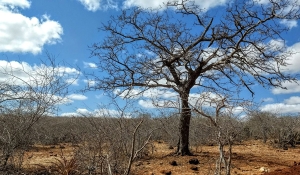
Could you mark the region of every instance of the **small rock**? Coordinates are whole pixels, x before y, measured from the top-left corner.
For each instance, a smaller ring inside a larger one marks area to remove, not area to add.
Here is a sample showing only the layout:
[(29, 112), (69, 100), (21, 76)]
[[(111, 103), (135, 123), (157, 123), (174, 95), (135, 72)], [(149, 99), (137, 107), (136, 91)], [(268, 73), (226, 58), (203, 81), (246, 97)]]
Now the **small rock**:
[(169, 146), (169, 149), (174, 149), (174, 147), (173, 146)]
[(196, 171), (198, 171), (198, 167), (196, 166), (191, 166), (191, 168), (189, 169)]
[(159, 172), (162, 174), (167, 175), (171, 175), (172, 174), (171, 171), (167, 170), (163, 170)]
[(197, 158), (193, 158), (189, 160), (189, 164), (191, 164), (195, 165), (199, 164), (199, 160)]
[(269, 169), (265, 167), (261, 167), (259, 170), (259, 172), (264, 173), (269, 172)]
[(176, 161), (174, 160), (170, 162), (170, 165), (175, 166), (177, 166), (178, 165)]

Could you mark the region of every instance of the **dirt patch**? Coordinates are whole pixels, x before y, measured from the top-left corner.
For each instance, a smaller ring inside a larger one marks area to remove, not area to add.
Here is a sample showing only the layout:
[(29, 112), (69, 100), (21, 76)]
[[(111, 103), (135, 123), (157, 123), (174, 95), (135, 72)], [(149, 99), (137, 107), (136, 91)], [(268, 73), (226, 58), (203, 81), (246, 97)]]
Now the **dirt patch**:
[[(217, 146), (201, 146), (196, 149), (192, 149), (194, 156), (174, 156), (174, 152), (176, 148), (171, 149), (169, 144), (161, 142), (154, 142), (153, 145), (149, 151), (148, 157), (134, 162), (132, 170), (133, 174), (138, 175), (161, 175), (170, 173), (173, 175), (210, 175), (214, 174), (216, 159), (217, 161), (219, 155)], [(263, 144), (262, 141), (256, 140), (244, 142), (239, 145), (234, 145), (233, 150), (232, 169), (231, 174), (236, 175), (295, 175), (300, 174), (300, 146), (298, 145), (294, 148), (290, 148), (287, 150), (277, 149), (268, 144)], [(37, 145), (27, 152), (24, 161), (23, 167), (27, 169), (34, 169), (39, 167), (37, 165), (49, 166), (63, 152), (64, 156), (71, 158), (74, 153), (74, 146), (66, 144), (63, 144), (64, 148), (60, 148), (61, 145), (49, 146)], [(200, 161), (196, 164), (191, 164), (191, 159)]]
[(61, 144), (59, 145), (52, 145), (48, 146), (42, 145), (34, 145), (29, 151), (25, 153), (24, 157), (23, 168), (30, 170), (39, 169), (43, 167), (47, 167), (53, 164), (53, 162), (57, 162), (57, 159), (60, 159), (62, 156), (67, 158), (68, 159), (72, 158), (74, 154), (75, 147), (70, 144)]
[[(273, 148), (271, 145), (265, 144), (258, 140), (253, 141), (248, 141), (233, 147), (233, 157), (231, 174), (236, 175), (259, 175), (266, 174), (269, 172), (276, 172), (280, 174), (287, 172), (289, 168), (294, 169), (293, 174), (292, 175), (300, 174), (298, 171), (300, 166), (293, 166), (295, 161), (300, 162), (300, 147), (290, 148), (288, 150), (284, 150)], [(193, 150), (195, 156), (183, 156), (185, 157), (171, 155), (175, 150), (170, 150), (168, 145), (163, 143), (155, 143), (154, 153), (147, 159), (138, 161), (134, 165), (133, 171), (137, 175), (164, 174), (163, 172), (171, 171), (172, 175), (192, 175), (196, 174), (201, 175), (207, 175), (214, 174), (216, 160), (218, 159), (218, 150), (217, 146), (205, 146), (199, 147), (197, 152)], [(189, 160), (193, 158), (199, 159), (199, 165), (190, 165)], [(177, 166), (173, 166), (169, 163), (176, 160)]]
[(300, 173), (300, 164), (295, 162), (293, 166), (289, 168), (279, 169), (274, 170), (273, 172), (265, 173), (265, 175), (299, 175)]

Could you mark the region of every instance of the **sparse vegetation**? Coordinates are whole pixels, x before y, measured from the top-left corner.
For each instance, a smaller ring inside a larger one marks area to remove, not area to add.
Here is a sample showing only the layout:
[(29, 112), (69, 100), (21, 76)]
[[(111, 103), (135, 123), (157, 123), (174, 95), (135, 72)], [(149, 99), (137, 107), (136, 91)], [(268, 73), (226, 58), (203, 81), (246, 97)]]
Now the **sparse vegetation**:
[[(102, 41), (91, 46), (92, 55), (99, 59), (99, 63), (92, 66), (95, 71), (99, 70), (105, 77), (101, 77), (94, 72), (85, 73), (89, 83), (84, 91), (104, 91), (111, 99), (109, 106), (115, 108), (114, 112), (83, 113), (79, 116), (61, 117), (53, 117), (62, 102), (67, 101), (68, 87), (79, 75), (67, 77), (66, 70), (56, 65), (49, 54), (49, 62), (44, 62), (40, 69), (30, 72), (21, 67), (18, 71), (27, 76), (23, 79), (12, 73), (8, 67), (0, 67), (0, 74), (9, 77), (0, 83), (0, 174), (65, 175), (98, 175), (183, 174), (243, 174), (247, 163), (257, 172), (266, 173), (275, 168), (266, 166), (288, 166), (294, 160), (294, 167), (300, 167), (296, 157), (300, 154), (300, 119), (298, 114), (287, 116), (256, 110), (250, 110), (254, 102), (240, 97), (240, 92), (246, 89), (250, 95), (254, 95), (253, 87), (257, 84), (270, 88), (284, 88), (284, 82), (297, 82), (296, 76), (281, 70), (288, 64), (288, 57), (293, 55), (295, 51), (287, 49), (281, 35), (289, 29), (283, 25), (281, 20), (291, 20), (300, 19), (299, 9), (296, 3), (289, 0), (270, 0), (267, 7), (255, 1), (232, 1), (219, 17), (214, 17), (189, 0), (166, 2), (166, 10), (160, 10), (136, 8), (123, 9), (119, 16), (111, 18), (101, 29), (109, 34)], [(145, 93), (150, 93), (153, 107), (159, 110), (148, 113), (134, 106), (134, 99)], [(236, 108), (243, 108), (244, 116), (235, 114)], [(278, 155), (284, 156), (284, 161), (276, 160)], [(163, 93), (154, 95), (153, 88)], [(118, 104), (119, 97), (123, 99), (122, 106)], [(273, 155), (272, 159), (265, 157), (268, 153)]]
[[(176, 152), (177, 146), (171, 138), (178, 136), (178, 131), (165, 133), (166, 128), (173, 126), (169, 121), (169, 116), (139, 118), (87, 117), (42, 117), (32, 128), (33, 131), (43, 128), (39, 133), (32, 132), (31, 137), (31, 146), (23, 151), (23, 159), (16, 160), (10, 159), (10, 161), (21, 161), (18, 171), (31, 172), (31, 174), (42, 172), (52, 174), (62, 174), (66, 173), (71, 174), (120, 174), (140, 172), (139, 167), (143, 167), (147, 165), (150, 160), (152, 165), (153, 161), (162, 162), (174, 167), (180, 167), (186, 164), (191, 171), (203, 171), (203, 167), (208, 168), (204, 171), (213, 174), (214, 170), (214, 165), (218, 158), (218, 148), (219, 140), (215, 136), (218, 132), (217, 128), (211, 126), (208, 118), (199, 116), (195, 113), (192, 120), (195, 125), (193, 125), (191, 135), (193, 145), (190, 150), (197, 156), (194, 158), (187, 158), (186, 163), (171, 154)], [(263, 134), (257, 135), (251, 132), (256, 129), (256, 125), (252, 123), (256, 116), (248, 116), (249, 118), (241, 120), (230, 119), (235, 125), (241, 127), (234, 135), (241, 140), (232, 140), (232, 155), (231, 159), (232, 163), (231, 169), (237, 171), (237, 165), (236, 161), (242, 161), (244, 155), (243, 151), (250, 151), (249, 145), (254, 148), (256, 145), (272, 150), (275, 155), (285, 150), (282, 147), (278, 148), (274, 141), (278, 139), (277, 135), (270, 134), (266, 143), (264, 143)], [(272, 125), (274, 130), (282, 131), (284, 129), (281, 124), (284, 120), (288, 126), (298, 120), (298, 116), (277, 116), (274, 115), (273, 121), (279, 125)], [(295, 145), (285, 144), (289, 151), (295, 151), (299, 148), (300, 138), (295, 138)], [(48, 153), (45, 157), (38, 162), (28, 163), (37, 158), (40, 152)], [(201, 133), (197, 123), (202, 124), (200, 129), (212, 133), (203, 137)], [(61, 127), (53, 128), (56, 123), (61, 123)], [(296, 124), (294, 128), (295, 133), (300, 129)], [(49, 140), (58, 140), (58, 142), (49, 144)], [(224, 150), (224, 156), (228, 159), (228, 152)], [(267, 157), (260, 157), (258, 160), (270, 159)], [(223, 142), (223, 146), (227, 148), (228, 143)], [(66, 139), (61, 139), (65, 136), (73, 136)], [(165, 169), (166, 172), (176, 170), (169, 169)], [(174, 149), (170, 149), (170, 145), (174, 145)], [(133, 142), (136, 147), (132, 150)], [(235, 130), (226, 130), (231, 133)], [(132, 139), (135, 132), (135, 141)], [(209, 161), (211, 168), (207, 167)], [(228, 125), (228, 119), (224, 124)], [(248, 130), (251, 134), (245, 134)], [(56, 136), (56, 134), (62, 136), (62, 138)], [(49, 125), (44, 125), (46, 121)], [(180, 118), (174, 117), (173, 120)], [(39, 144), (44, 146), (37, 147)], [(3, 172), (12, 170), (7, 169)], [(260, 115), (266, 115), (264, 112)], [(201, 140), (201, 142), (195, 140), (197, 139)], [(166, 162), (162, 161), (166, 158)]]

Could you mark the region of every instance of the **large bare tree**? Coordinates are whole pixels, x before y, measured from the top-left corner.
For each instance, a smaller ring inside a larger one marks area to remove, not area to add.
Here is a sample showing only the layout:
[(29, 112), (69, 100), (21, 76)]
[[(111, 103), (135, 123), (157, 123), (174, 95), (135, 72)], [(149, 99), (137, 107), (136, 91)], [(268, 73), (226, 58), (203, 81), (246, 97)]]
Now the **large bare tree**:
[(179, 93), (181, 114), (179, 130), (180, 134), (180, 142), (179, 155), (191, 155), (189, 148), (189, 132), (191, 113), (191, 108), (189, 104), (189, 95), (192, 88), (197, 87), (201, 90), (227, 91), (227, 93), (236, 93), (236, 87), (244, 87), (254, 96), (252, 85), (259, 83), (265, 87), (283, 87), (282, 82), (295, 80), (292, 76), (282, 71), (283, 66), (287, 66), (287, 58), (294, 53), (287, 51), (282, 33), (290, 29), (282, 24), (281, 20), (292, 20), (299, 19), (299, 3), (293, 0), (271, 0), (267, 3), (251, 0), (238, 0), (234, 1), (223, 8), (219, 8), (218, 12), (206, 11), (188, 0), (183, 0), (166, 4), (167, 8), (163, 9), (152, 9), (132, 8), (123, 10), (120, 15), (112, 17), (101, 29), (106, 34), (102, 41), (91, 46), (93, 56), (99, 58), (98, 67), (103, 76), (99, 76), (95, 73), (92, 79), (97, 83), (89, 90), (105, 90), (112, 91), (118, 89), (121, 95), (133, 95), (129, 91), (138, 88), (141, 92), (153, 88), (167, 89)]

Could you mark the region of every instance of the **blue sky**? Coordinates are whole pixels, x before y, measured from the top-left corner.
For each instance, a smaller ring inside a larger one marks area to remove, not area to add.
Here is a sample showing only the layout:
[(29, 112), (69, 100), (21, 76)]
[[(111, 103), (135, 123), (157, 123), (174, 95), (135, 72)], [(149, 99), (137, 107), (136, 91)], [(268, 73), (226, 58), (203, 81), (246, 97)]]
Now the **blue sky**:
[[(121, 1), (109, 0), (0, 0), (0, 66), (4, 66), (8, 63), (14, 62), (16, 66), (21, 65), (26, 65), (29, 67), (40, 66), (40, 59), (45, 59), (46, 52), (56, 56), (57, 62), (64, 62), (69, 74), (81, 73), (85, 71), (93, 71), (97, 67), (93, 63), (93, 59), (89, 58), (91, 53), (88, 47), (94, 43), (102, 40), (104, 36), (98, 29), (102, 23), (106, 23), (110, 16), (119, 14), (123, 8), (129, 8), (135, 6), (140, 6), (145, 8), (152, 7), (157, 7), (167, 0), (125, 0)], [(289, 90), (275, 89), (265, 89), (260, 86), (255, 86), (255, 99), (257, 102), (264, 101), (261, 106), (261, 110), (270, 111), (277, 111), (282, 113), (289, 112), (300, 112), (300, 86), (294, 83), (284, 83)], [(77, 91), (86, 86), (87, 81), (83, 75), (80, 75), (78, 79), (71, 85), (68, 104), (61, 104), (61, 110), (57, 115), (67, 115), (97, 111), (99, 105), (108, 104), (108, 98), (103, 95), (102, 91), (89, 92), (82, 94)], [(282, 25), (290, 26), (291, 30), (283, 35), (289, 49), (293, 49), (300, 52), (300, 30), (299, 21), (282, 21)], [(231, 0), (198, 0), (194, 1), (206, 9), (212, 12), (218, 8), (222, 8)], [(286, 69), (294, 74), (300, 73), (300, 54), (294, 54), (289, 61), (290, 65)], [(146, 109), (153, 109), (154, 107), (147, 98), (154, 92), (150, 92), (141, 99), (137, 99), (137, 106)], [(261, 4), (266, 4), (267, 0), (261, 0)], [(114, 110), (109, 105), (105, 109)], [(245, 93), (244, 96), (249, 96), (249, 93)], [(159, 94), (158, 89), (156, 94)]]

